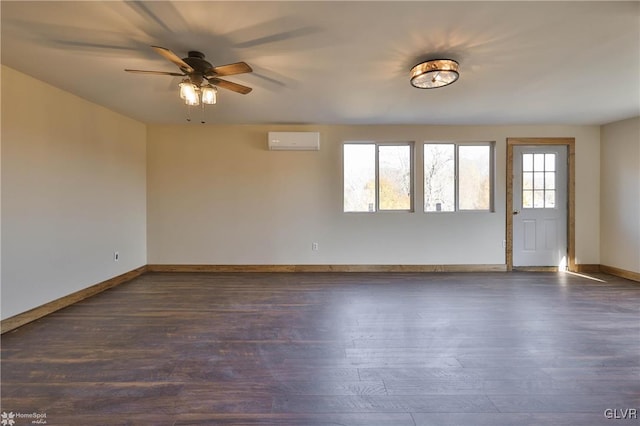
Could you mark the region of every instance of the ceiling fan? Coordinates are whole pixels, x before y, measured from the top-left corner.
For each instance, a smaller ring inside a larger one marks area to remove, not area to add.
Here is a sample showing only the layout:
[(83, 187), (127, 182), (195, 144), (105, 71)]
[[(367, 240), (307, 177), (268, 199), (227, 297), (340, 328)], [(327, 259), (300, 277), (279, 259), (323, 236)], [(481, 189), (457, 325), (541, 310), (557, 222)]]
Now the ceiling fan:
[(198, 51), (189, 51), (187, 57), (181, 59), (173, 52), (167, 48), (156, 46), (151, 46), (155, 51), (166, 59), (178, 66), (182, 73), (172, 72), (125, 69), (126, 72), (159, 75), (182, 76), (197, 88), (208, 86), (207, 83), (242, 94), (247, 94), (252, 91), (252, 88), (225, 80), (218, 77), (253, 72), (252, 68), (244, 62), (239, 62), (215, 67), (205, 59), (205, 55)]

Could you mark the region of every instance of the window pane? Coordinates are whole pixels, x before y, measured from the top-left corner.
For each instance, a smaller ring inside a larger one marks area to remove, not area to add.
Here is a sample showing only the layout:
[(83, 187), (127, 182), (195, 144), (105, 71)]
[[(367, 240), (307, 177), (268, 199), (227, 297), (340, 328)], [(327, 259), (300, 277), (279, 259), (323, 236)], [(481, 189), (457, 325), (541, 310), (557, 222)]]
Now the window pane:
[(556, 154), (552, 153), (547, 153), (549, 154), (545, 154), (545, 170), (548, 171), (555, 171), (555, 168)]
[(455, 167), (454, 163), (455, 149), (455, 145), (451, 144), (424, 144), (424, 176), (425, 180), (424, 189), (424, 209), (427, 212), (440, 211), (455, 211)]
[(380, 210), (411, 210), (411, 157), (410, 146), (406, 145), (382, 145), (378, 147), (379, 160), (379, 188)]
[[(534, 208), (538, 209), (547, 208), (555, 208), (556, 204), (556, 175), (555, 175), (557, 155), (554, 153), (531, 153), (522, 155), (523, 166), (522, 197), (522, 208)], [(525, 171), (525, 167), (531, 167), (531, 171)]]
[(534, 171), (536, 171), (540, 172), (544, 171), (544, 160), (545, 154), (534, 154)]
[(534, 189), (538, 189), (540, 190), (544, 189), (544, 173), (540, 172), (535, 172), (534, 175)]
[(524, 172), (523, 175), (523, 189), (533, 189), (533, 173), (531, 172)]
[(375, 211), (375, 144), (344, 144), (344, 212), (371, 212)]
[(545, 191), (542, 190), (538, 191), (534, 191), (533, 204), (534, 208), (544, 208), (544, 192)]
[(522, 198), (522, 208), (533, 208), (533, 191), (523, 191)]
[(460, 210), (488, 210), (491, 208), (490, 195), (491, 188), (490, 175), (490, 168), (491, 164), (490, 157), (490, 146), (471, 146), (464, 145), (459, 147), (459, 206)]
[(555, 198), (556, 191), (554, 190), (549, 190), (545, 191), (545, 208), (555, 208), (556, 201)]
[(555, 189), (555, 172), (548, 172), (546, 173), (545, 174), (545, 189), (549, 190), (550, 189)]
[(522, 155), (523, 167), (523, 171), (533, 171), (533, 154), (524, 154)]

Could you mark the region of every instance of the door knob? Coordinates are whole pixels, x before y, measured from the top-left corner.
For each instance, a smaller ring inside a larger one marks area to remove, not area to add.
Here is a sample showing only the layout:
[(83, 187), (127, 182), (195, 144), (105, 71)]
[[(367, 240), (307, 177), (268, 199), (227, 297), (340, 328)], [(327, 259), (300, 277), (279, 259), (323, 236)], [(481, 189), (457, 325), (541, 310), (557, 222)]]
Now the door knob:
[(513, 215), (518, 215), (520, 212), (521, 211), (513, 211)]

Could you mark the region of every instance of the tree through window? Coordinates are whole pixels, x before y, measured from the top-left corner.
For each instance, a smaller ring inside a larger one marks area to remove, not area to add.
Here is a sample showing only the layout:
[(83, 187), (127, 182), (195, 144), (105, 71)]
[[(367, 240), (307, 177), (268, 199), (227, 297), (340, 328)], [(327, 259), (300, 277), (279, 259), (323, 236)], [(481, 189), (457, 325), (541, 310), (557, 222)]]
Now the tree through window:
[(424, 143), (424, 212), (451, 212), (461, 210), (476, 210), (493, 211), (493, 169), (494, 165), (493, 156), (493, 143), (460, 144), (456, 143)]
[(345, 143), (343, 148), (344, 186), (344, 212), (408, 211), (413, 211), (413, 143), (380, 143), (368, 142), (366, 143)]

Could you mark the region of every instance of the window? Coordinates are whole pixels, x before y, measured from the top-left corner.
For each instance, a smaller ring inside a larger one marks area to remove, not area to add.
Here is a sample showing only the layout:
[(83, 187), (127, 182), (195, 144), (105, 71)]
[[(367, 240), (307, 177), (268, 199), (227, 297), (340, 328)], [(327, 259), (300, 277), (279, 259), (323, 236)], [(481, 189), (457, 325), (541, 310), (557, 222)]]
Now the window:
[(408, 211), (413, 211), (413, 143), (378, 143), (370, 142), (368, 143), (345, 143), (343, 148), (344, 186), (344, 212)]
[(526, 153), (522, 155), (522, 209), (556, 208), (556, 189), (555, 185), (556, 171), (556, 153)]
[(448, 212), (468, 210), (493, 211), (494, 143), (459, 144), (455, 143), (424, 143), (424, 212)]

